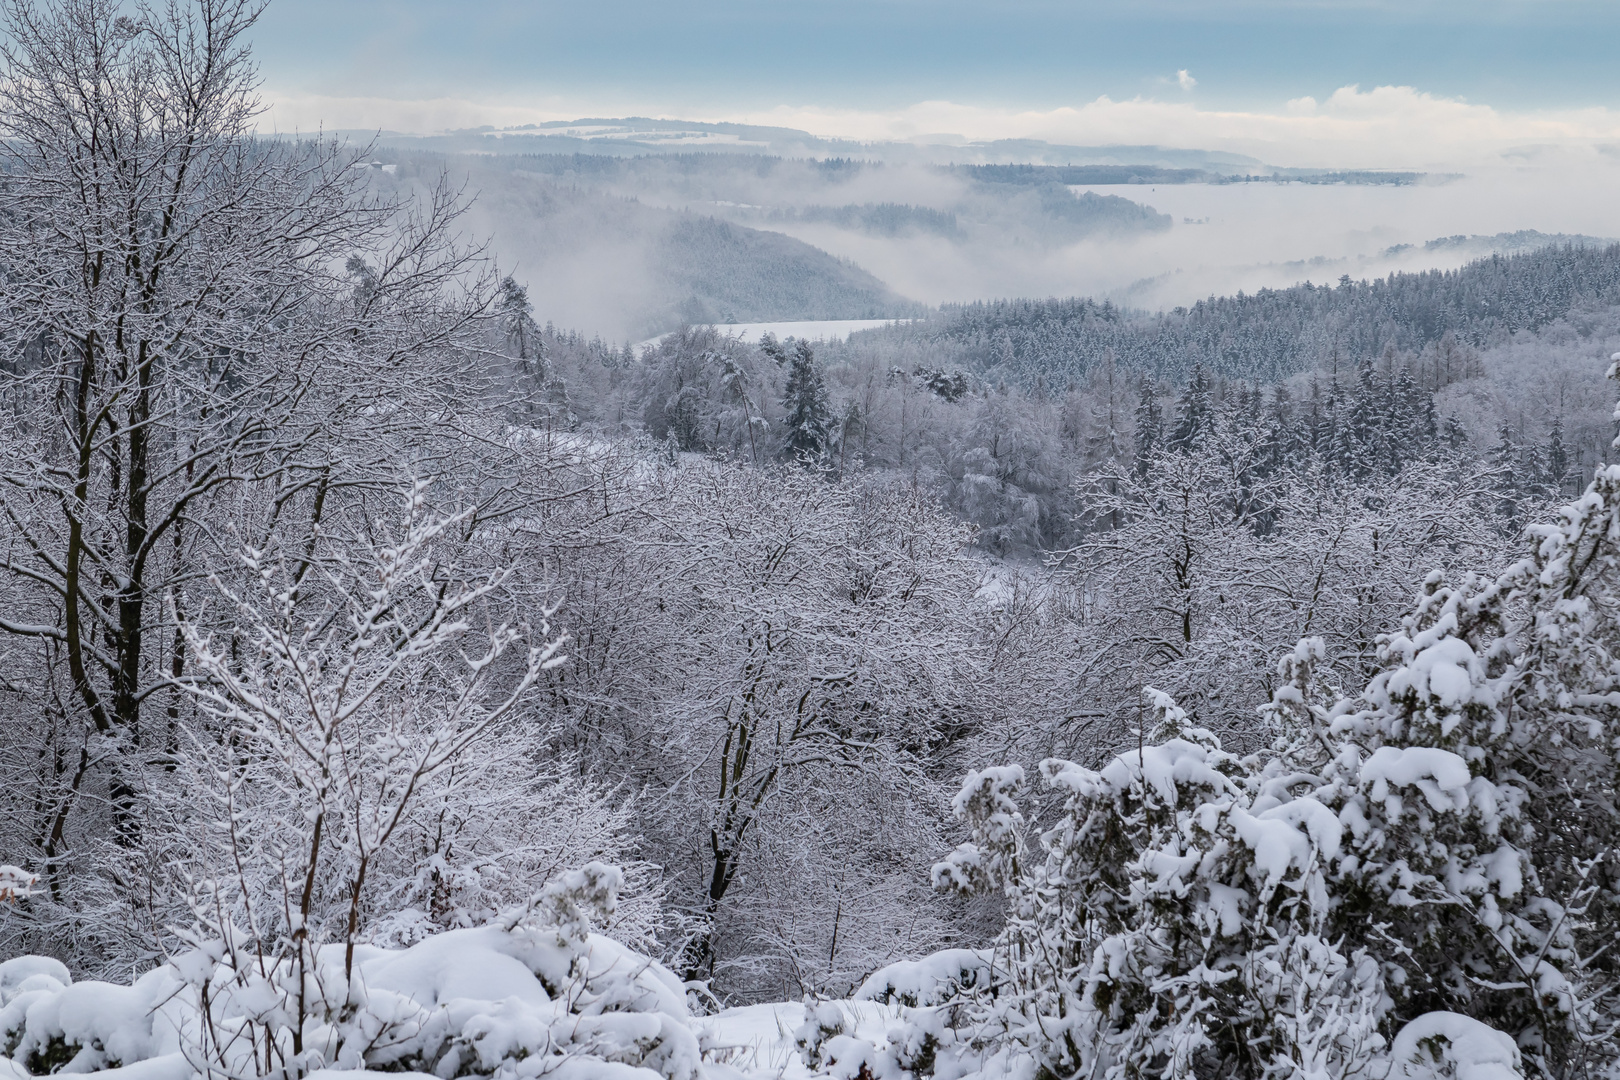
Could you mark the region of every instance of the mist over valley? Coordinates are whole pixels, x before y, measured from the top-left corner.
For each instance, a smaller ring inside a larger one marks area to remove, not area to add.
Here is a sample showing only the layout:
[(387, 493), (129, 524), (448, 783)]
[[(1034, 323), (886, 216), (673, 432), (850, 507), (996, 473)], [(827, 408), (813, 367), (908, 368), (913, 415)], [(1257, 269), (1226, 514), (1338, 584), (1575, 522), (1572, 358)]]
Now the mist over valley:
[(1217, 295), (1461, 265), (1471, 259), (1547, 243), (1596, 243), (1620, 234), (1620, 208), (1596, 194), (1620, 178), (1616, 160), (1535, 150), (1463, 173), (1282, 168), (1228, 153), (1143, 146), (1069, 147), (1024, 140), (958, 145), (854, 142), (781, 129), (639, 121), (584, 121), (553, 125), (570, 135), (509, 131), (436, 137), (376, 136), (380, 160), (403, 162), (409, 176), (465, 176), (476, 195), (471, 221), (503, 264), (530, 287), (549, 321), (612, 340), (640, 340), (685, 323), (913, 316), (922, 307), (992, 298), (1087, 296), (1150, 312)]

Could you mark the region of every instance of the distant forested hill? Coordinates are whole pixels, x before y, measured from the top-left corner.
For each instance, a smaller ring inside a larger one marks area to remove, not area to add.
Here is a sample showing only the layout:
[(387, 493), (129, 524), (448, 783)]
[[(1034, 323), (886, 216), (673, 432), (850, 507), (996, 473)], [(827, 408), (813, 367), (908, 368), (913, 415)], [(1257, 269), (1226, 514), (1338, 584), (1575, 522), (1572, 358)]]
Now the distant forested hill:
[(1414, 352), (1450, 333), (1460, 342), (1484, 346), (1519, 330), (1536, 330), (1580, 307), (1620, 304), (1620, 246), (1563, 246), (1477, 260), (1457, 270), (1397, 274), (1373, 282), (1343, 280), (1335, 287), (1305, 285), (1207, 300), (1151, 316), (1087, 299), (1010, 300), (946, 306), (926, 322), (870, 333), (925, 341), (957, 362), (1028, 385), (1060, 383), (1081, 377), (1112, 350), (1117, 365), (1179, 381), (1198, 363), (1229, 378), (1269, 383), (1330, 362), (1335, 353), (1348, 364), (1380, 354), (1388, 345)]
[(957, 242), (982, 241), (1063, 244), (1093, 237), (1156, 233), (1171, 228), (1172, 217), (1121, 196), (1072, 191), (1068, 185), (1084, 183), (1184, 182), (1216, 174), (1142, 166), (924, 166), (906, 175), (931, 204), (842, 200), (880, 182), (899, 183), (901, 170), (884, 163), (847, 158), (793, 159), (764, 155), (689, 153), (634, 157), (595, 156), (586, 154), (510, 156), (484, 164), (485, 171), (547, 177), (552, 183), (710, 213), (744, 225), (772, 229), (795, 224), (823, 225), (886, 237), (927, 233)]
[[(400, 154), (391, 173), (376, 169), (378, 184), (427, 185), (444, 169), (465, 170), (476, 199), (469, 221), (471, 233), (493, 236), (492, 249), (503, 269), (524, 281), (534, 295), (545, 298), (547, 316), (563, 325), (583, 325), (616, 340), (645, 338), (682, 324), (821, 319), (896, 318), (926, 314), (924, 307), (898, 295), (862, 268), (792, 236), (714, 217), (709, 206), (643, 198), (590, 185), (578, 172), (560, 176), (537, 167), (534, 159), (484, 159)], [(601, 162), (581, 157), (584, 169)]]
[(1038, 186), (1050, 184), (1070, 185), (1099, 184), (1103, 185), (1157, 183), (1168, 184), (1206, 182), (1219, 178), (1219, 174), (1200, 169), (1178, 169), (1147, 165), (1082, 165), (1060, 166), (1029, 164), (997, 165), (956, 165), (954, 170), (978, 182)]
[(882, 282), (857, 266), (783, 234), (753, 229), (705, 216), (681, 215), (659, 242), (655, 265), (669, 296), (676, 297), (683, 320), (698, 323), (898, 317), (923, 313), (923, 307), (894, 295)]
[(906, 204), (890, 203), (830, 206), (815, 205), (772, 211), (767, 219), (773, 224), (792, 222), (823, 223), (876, 236), (894, 237), (924, 233), (952, 239), (961, 239), (962, 231), (955, 213)]

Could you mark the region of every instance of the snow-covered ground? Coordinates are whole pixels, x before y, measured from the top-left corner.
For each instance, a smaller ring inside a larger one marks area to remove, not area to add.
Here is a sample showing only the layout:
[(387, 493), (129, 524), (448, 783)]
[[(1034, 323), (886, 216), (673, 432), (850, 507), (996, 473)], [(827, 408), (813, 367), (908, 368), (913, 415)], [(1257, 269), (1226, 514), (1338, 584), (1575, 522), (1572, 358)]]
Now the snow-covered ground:
[[(200, 1080), (207, 1075), (274, 1076), (284, 1072), (261, 1064), (258, 1053), (316, 1065), (310, 1080), (358, 1080), (379, 1071), (410, 1080), (465, 1076), (523, 1080), (848, 1080), (1016, 1080), (1030, 1073), (1028, 1053), (986, 1055), (945, 1031), (943, 1013), (924, 1004), (942, 1001), (940, 987), (990, 972), (984, 955), (954, 949), (878, 971), (850, 1000), (769, 1003), (733, 1008), (708, 1017), (690, 1017), (680, 982), (666, 967), (587, 930), (579, 904), (594, 881), (607, 879), (610, 894), (620, 879), (612, 869), (594, 865), (542, 905), (483, 927), (449, 931), (400, 950), (359, 945), (352, 985), (339, 944), (304, 955), (314, 966), (311, 982), (300, 983), (293, 962), (233, 967), (228, 951), (208, 946), (175, 958), (128, 985), (75, 981), (55, 958), (27, 956), (0, 963), (0, 1028), (9, 1042), (0, 1059), (0, 1080), (26, 1080), (49, 1073), (98, 1073), (106, 1080)], [(1468, 1017), (1438, 1011), (1418, 1018), (1397, 1033), (1390, 1054), (1345, 1077), (1421, 1080), (1523, 1080), (1522, 1058), (1512, 1038)], [(290, 1058), (290, 1018), (301, 1011), (305, 1051)], [(918, 1035), (937, 1041), (921, 1068)], [(319, 988), (318, 1000), (306, 1000), (296, 986)]]
[[(784, 1080), (806, 1080), (813, 1075), (805, 1065), (795, 1046), (795, 1032), (806, 1022), (806, 1007), (801, 1002), (776, 1002), (728, 1009), (694, 1023), (708, 1032), (709, 1058), (751, 1074), (780, 1077)], [(900, 1006), (861, 1000), (845, 1000), (836, 1003), (845, 1016), (848, 1033), (875, 1043), (882, 1041), (891, 1027), (904, 1020)]]

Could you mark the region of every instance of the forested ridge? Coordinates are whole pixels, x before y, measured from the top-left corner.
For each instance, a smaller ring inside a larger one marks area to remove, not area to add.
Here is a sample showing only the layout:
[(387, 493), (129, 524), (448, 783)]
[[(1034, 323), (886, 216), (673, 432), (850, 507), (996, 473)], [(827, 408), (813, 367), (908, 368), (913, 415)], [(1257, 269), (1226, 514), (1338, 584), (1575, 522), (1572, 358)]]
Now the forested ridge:
[(1058, 385), (1083, 376), (1110, 352), (1120, 367), (1180, 382), (1199, 364), (1228, 378), (1271, 383), (1339, 361), (1349, 366), (1390, 346), (1415, 352), (1449, 335), (1477, 348), (1525, 330), (1536, 331), (1581, 306), (1606, 307), (1620, 301), (1620, 246), (1568, 246), (1479, 259), (1459, 269), (1396, 274), (1372, 282), (1342, 280), (1336, 285), (1301, 284), (1292, 288), (1210, 298), (1166, 313), (1147, 315), (1087, 299), (1011, 300), (946, 306), (924, 324), (886, 331), (890, 336), (915, 336), (950, 351), (956, 360), (1028, 384)]
[(1041, 327), (1043, 311), (1080, 311), (1077, 328), (1169, 326), (1078, 301), (977, 306), (842, 342), (739, 338), (696, 324), (642, 348), (606, 344), (545, 323), (544, 301), (467, 238), (469, 202), (453, 180), (392, 186), (364, 146), (257, 138), (252, 0), (124, 9), (105, 0), (0, 7), (10, 44), (1, 52), (0, 393), (0, 1071), (14, 1078), (99, 1072), (108, 1080), (336, 1080), (371, 1072), (441, 1080), (729, 1080), (793, 1074), (823, 1080), (1393, 1080), (1572, 1080), (1620, 1075), (1620, 869), (1614, 848), (1620, 785), (1620, 465), (1613, 464), (1620, 319), (1609, 276), (1620, 251), (1559, 247), (1440, 274), (1210, 301), (1201, 317), (1243, 346), (1258, 310), (1342, 326), (1387, 313), (1358, 343), (1267, 377), (1191, 357), (1139, 365), (1108, 351), (1059, 381), (975, 360), (941, 326)]

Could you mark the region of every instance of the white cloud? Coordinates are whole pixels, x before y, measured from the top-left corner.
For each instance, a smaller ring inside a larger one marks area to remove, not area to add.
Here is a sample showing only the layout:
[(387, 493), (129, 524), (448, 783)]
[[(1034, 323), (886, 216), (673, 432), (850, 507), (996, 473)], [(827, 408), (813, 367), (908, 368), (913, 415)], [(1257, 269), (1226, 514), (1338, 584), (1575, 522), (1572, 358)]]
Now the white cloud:
[(453, 98), (410, 99), (334, 96), (264, 91), (267, 108), (259, 127), (285, 133), (323, 130), (388, 130), (419, 135), (488, 125), (504, 127), (555, 120), (572, 120), (587, 115), (645, 115), (645, 109), (638, 113), (632, 103), (621, 103), (617, 108), (568, 103), (541, 100), (525, 103), (479, 101)]
[[(1072, 145), (1151, 144), (1242, 152), (1273, 164), (1305, 167), (1459, 169), (1503, 161), (1503, 155), (1527, 147), (1593, 156), (1596, 144), (1620, 141), (1620, 111), (1603, 108), (1511, 112), (1425, 93), (1411, 87), (1384, 86), (1366, 90), (1347, 85), (1322, 100), (1298, 97), (1272, 111), (1204, 108), (1189, 101), (1164, 101), (1141, 97), (1120, 101), (1104, 96), (1082, 104), (1042, 109), (1022, 109), (930, 101), (885, 111), (791, 105), (678, 118), (739, 121), (799, 128), (819, 135), (875, 141), (912, 140), (943, 141), (942, 132), (970, 140), (1033, 138)], [(508, 126), (593, 115), (669, 115), (667, 110), (632, 101), (613, 102), (552, 99), (491, 102), (455, 99), (406, 100), (265, 93), (271, 108), (263, 123), (280, 131), (349, 128), (428, 132), (490, 124)]]
[(1191, 91), (1197, 84), (1197, 79), (1190, 75), (1188, 69), (1179, 69), (1177, 73), (1177, 81), (1180, 87), (1184, 91)]
[(1595, 143), (1620, 139), (1620, 111), (1603, 108), (1532, 112), (1506, 112), (1456, 99), (1441, 98), (1407, 87), (1380, 87), (1365, 91), (1353, 86), (1340, 89), (1320, 103), (1308, 98), (1295, 99), (1276, 111), (1201, 108), (1189, 102), (1168, 102), (1144, 98), (1116, 101), (1105, 96), (1081, 105), (1039, 110), (1000, 109), (936, 101), (884, 113), (787, 106), (747, 115), (746, 119), (871, 140), (908, 139), (930, 132), (953, 131), (971, 139), (1022, 137), (1076, 145), (1146, 144), (1226, 150), (1249, 154), (1272, 164), (1313, 167), (1457, 169), (1500, 160), (1502, 153), (1527, 144), (1564, 148), (1588, 155)]

